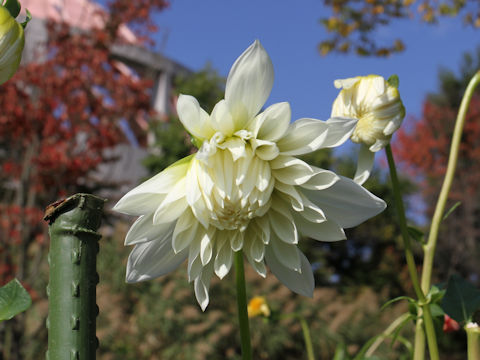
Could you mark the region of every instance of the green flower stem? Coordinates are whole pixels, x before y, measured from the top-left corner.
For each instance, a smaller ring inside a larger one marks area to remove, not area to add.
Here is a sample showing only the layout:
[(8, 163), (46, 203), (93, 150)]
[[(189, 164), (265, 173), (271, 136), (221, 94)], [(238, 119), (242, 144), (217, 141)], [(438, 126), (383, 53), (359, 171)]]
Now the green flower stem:
[(408, 313), (404, 313), (392, 322), (378, 337), (373, 343), (366, 351), (365, 353), (365, 357), (367, 358), (371, 357), (384, 340), (390, 337), (399, 326), (406, 321), (408, 321), (408, 319), (411, 315)]
[[(409, 235), (407, 225), (404, 207), (394, 160), (390, 145), (385, 148), (388, 161), (390, 172), (396, 208), (404, 244), (406, 260), (411, 280), (422, 310), (425, 327), (431, 360), (438, 360), (439, 358), (438, 348), (435, 331), (429, 305), (426, 300), (424, 292), (420, 286)], [(423, 359), (423, 357), (414, 352), (414, 359)], [(416, 352), (420, 351), (416, 345), (415, 347)], [(415, 330), (419, 330), (418, 326)]]
[(309, 328), (307, 323), (304, 317), (298, 314), (298, 318), (300, 322), (305, 343), (307, 354), (307, 356), (308, 360), (315, 360), (312, 342)]
[(98, 309), (96, 302), (96, 285), (98, 281), (98, 275), (96, 271), (96, 259), (99, 247), (98, 242), (101, 235), (96, 232), (100, 224), (104, 200), (89, 194), (76, 194), (60, 202), (50, 205), (46, 210), (45, 220), (49, 222), (50, 248), (48, 259), (50, 267), (49, 284), (47, 288), (47, 294), (49, 298), (49, 314), (47, 319), (48, 337), (48, 350), (46, 356), (46, 360), (63, 360), (67, 359), (86, 360), (94, 359), (98, 342), (95, 334)]
[(470, 323), (465, 326), (465, 328), (467, 335), (468, 356), (468, 360), (476, 360), (480, 359), (480, 328), (478, 325)]
[(422, 280), (421, 284), (423, 291), (427, 292), (430, 289), (434, 258), (438, 235), (441, 222), (444, 215), (445, 207), (450, 189), (452, 184), (457, 163), (461, 139), (464, 125), (469, 104), (475, 89), (480, 82), (480, 71), (478, 71), (471, 80), (468, 85), (461, 103), (457, 117), (452, 140), (447, 168), (445, 176), (435, 210), (433, 217), (427, 242), (424, 248), (425, 255), (423, 263)]
[(238, 319), (239, 317), (240, 332), (242, 355), (243, 360), (252, 360), (252, 352), (250, 340), (250, 334), (247, 307), (246, 288), (243, 261), (243, 254), (241, 250), (234, 253), (234, 259), (235, 273), (236, 279), (237, 297)]

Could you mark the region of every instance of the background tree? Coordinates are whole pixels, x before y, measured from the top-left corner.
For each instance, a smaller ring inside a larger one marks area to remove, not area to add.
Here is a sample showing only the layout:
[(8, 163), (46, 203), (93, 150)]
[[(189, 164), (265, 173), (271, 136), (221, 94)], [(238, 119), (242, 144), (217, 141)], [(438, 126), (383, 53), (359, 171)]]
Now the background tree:
[[(439, 72), (440, 87), (437, 93), (428, 95), (423, 107), (422, 118), (416, 119), (411, 126), (403, 129), (399, 134), (396, 150), (403, 163), (405, 170), (418, 179), (422, 192), (423, 198), (427, 206), (427, 216), (431, 218), (439, 191), (445, 174), (451, 139), (460, 102), (468, 82), (480, 66), (480, 47), (474, 55), (465, 53), (459, 73), (444, 69)], [(479, 205), (478, 183), (480, 175), (480, 94), (478, 90), (474, 95), (468, 111), (455, 177), (449, 197), (450, 207), (460, 201), (460, 205), (444, 222), (440, 233), (436, 261), (437, 274), (444, 281), (451, 272), (459, 272), (465, 277), (477, 282), (479, 281), (478, 260), (480, 249), (478, 245), (480, 238)]]
[(322, 18), (321, 22), (329, 34), (329, 38), (321, 42), (318, 47), (321, 54), (325, 55), (331, 52), (345, 53), (353, 52), (361, 56), (384, 56), (403, 51), (405, 46), (402, 40), (398, 38), (391, 43), (381, 44), (376, 37), (379, 27), (388, 26), (393, 20), (405, 20), (410, 21), (416, 19), (429, 24), (435, 24), (441, 21), (446, 17), (457, 17), (465, 24), (476, 28), (480, 27), (480, 4), (475, 0), (441, 0), (437, 1), (423, 0), (324, 0), (325, 6), (331, 9), (332, 13), (330, 17)]
[(112, 0), (108, 5), (109, 12), (103, 13), (104, 25), (87, 31), (72, 31), (68, 24), (49, 22), (48, 27), (48, 42), (42, 50), (41, 62), (27, 64), (19, 70), (15, 77), (0, 88), (0, 170), (0, 285), (15, 277), (19, 278), (30, 292), (37, 307), (30, 312), (36, 320), (26, 332), (26, 316), (22, 315), (0, 325), (0, 359), (38, 358), (38, 340), (46, 339), (44, 312), (35, 313), (45, 302), (46, 268), (46, 228), (42, 220), (44, 208), (59, 197), (81, 191), (93, 192), (104, 185), (90, 175), (100, 163), (113, 160), (105, 157), (104, 150), (127, 140), (123, 127), (127, 124), (140, 143), (144, 142), (145, 133), (139, 130), (138, 120), (150, 115), (149, 82), (124, 73), (110, 56), (109, 47), (120, 40), (118, 29), (121, 24), (129, 24), (140, 41), (146, 40), (145, 36), (151, 29), (151, 15), (166, 8), (167, 3), (162, 0), (144, 0), (136, 2), (121, 0)]

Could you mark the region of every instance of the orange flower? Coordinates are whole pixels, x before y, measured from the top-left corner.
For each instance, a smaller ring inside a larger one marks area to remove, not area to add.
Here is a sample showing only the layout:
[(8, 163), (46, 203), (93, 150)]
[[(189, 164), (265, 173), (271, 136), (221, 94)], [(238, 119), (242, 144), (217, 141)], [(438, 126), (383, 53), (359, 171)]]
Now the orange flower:
[(254, 296), (250, 301), (247, 308), (248, 312), (248, 316), (249, 318), (259, 316), (269, 317), (271, 313), (265, 298), (261, 296)]

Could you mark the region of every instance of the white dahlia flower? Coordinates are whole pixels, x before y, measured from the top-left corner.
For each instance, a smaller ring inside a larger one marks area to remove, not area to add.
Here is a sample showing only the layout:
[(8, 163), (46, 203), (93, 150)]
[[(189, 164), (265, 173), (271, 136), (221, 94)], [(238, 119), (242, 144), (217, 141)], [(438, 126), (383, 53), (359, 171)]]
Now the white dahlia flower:
[(273, 67), (269, 56), (259, 42), (255, 41), (235, 62), (227, 78), (225, 99), (220, 101), (209, 116), (199, 105), (196, 99), (187, 95), (180, 95), (177, 105), (178, 116), (187, 130), (201, 146), (198, 152), (175, 163), (157, 175), (127, 193), (115, 206), (116, 211), (139, 217), (126, 235), (125, 245), (135, 245), (128, 259), (126, 281), (133, 282), (147, 280), (169, 273), (188, 258), (188, 280), (193, 281), (196, 297), (203, 310), (209, 303), (208, 289), (213, 272), (221, 279), (230, 271), (234, 253), (241, 250), (257, 273), (265, 278), (268, 266), (275, 276), (293, 291), (306, 296), (312, 296), (314, 285), (313, 275), (309, 262), (297, 245), (302, 234), (320, 241), (335, 241), (345, 239), (344, 228), (352, 227), (381, 212), (385, 207), (385, 203), (348, 178), (338, 176), (332, 172), (312, 166), (295, 157), (322, 148), (335, 146), (345, 140), (345, 122), (324, 122), (312, 119), (302, 119), (290, 124), (290, 105), (285, 102), (272, 105), (260, 112), (271, 90), (273, 82)]
[(368, 179), (373, 165), (375, 153), (388, 145), (393, 134), (400, 126), (405, 115), (405, 111), (397, 87), (391, 84), (379, 75), (368, 75), (334, 81), (335, 88), (342, 89), (333, 104), (331, 116), (357, 119), (358, 121), (351, 134), (351, 141), (361, 144), (357, 169), (354, 179), (357, 183), (362, 184)]

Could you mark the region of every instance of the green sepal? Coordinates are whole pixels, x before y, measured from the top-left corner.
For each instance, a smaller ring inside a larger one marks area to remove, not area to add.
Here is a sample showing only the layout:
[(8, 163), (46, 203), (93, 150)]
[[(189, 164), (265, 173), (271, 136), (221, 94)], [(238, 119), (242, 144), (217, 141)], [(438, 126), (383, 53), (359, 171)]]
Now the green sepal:
[(442, 221), (448, 218), (448, 217), (455, 209), (461, 205), (461, 202), (459, 201), (455, 203), (445, 214), (442, 219)]
[(450, 277), (442, 303), (442, 307), (446, 314), (458, 322), (466, 323), (470, 322), (474, 313), (480, 309), (480, 290), (469, 282), (458, 275), (456, 273)]
[(26, 18), (24, 22), (20, 23), (20, 24), (23, 28), (24, 29), (25, 29), (28, 23), (32, 18), (32, 16), (28, 9), (26, 9)]
[(392, 86), (398, 89), (399, 85), (399, 79), (398, 75), (394, 74), (387, 79), (387, 83), (391, 86)]
[(4, 4), (3, 5), (10, 13), (13, 18), (15, 18), (19, 15), (21, 8), (21, 6), (18, 0), (6, 0)]
[(199, 139), (199, 138), (194, 136), (191, 134), (190, 133), (191, 139), (191, 141), (194, 146), (198, 149), (200, 149), (203, 144), (204, 140)]
[(29, 294), (17, 279), (14, 279), (4, 286), (0, 288), (0, 321), (7, 320), (12, 318), (19, 313), (23, 312), (30, 307), (32, 302), (31, 298)]
[(412, 226), (407, 226), (407, 229), (410, 236), (417, 242), (423, 245), (425, 245), (425, 237), (423, 232), (417, 228)]

